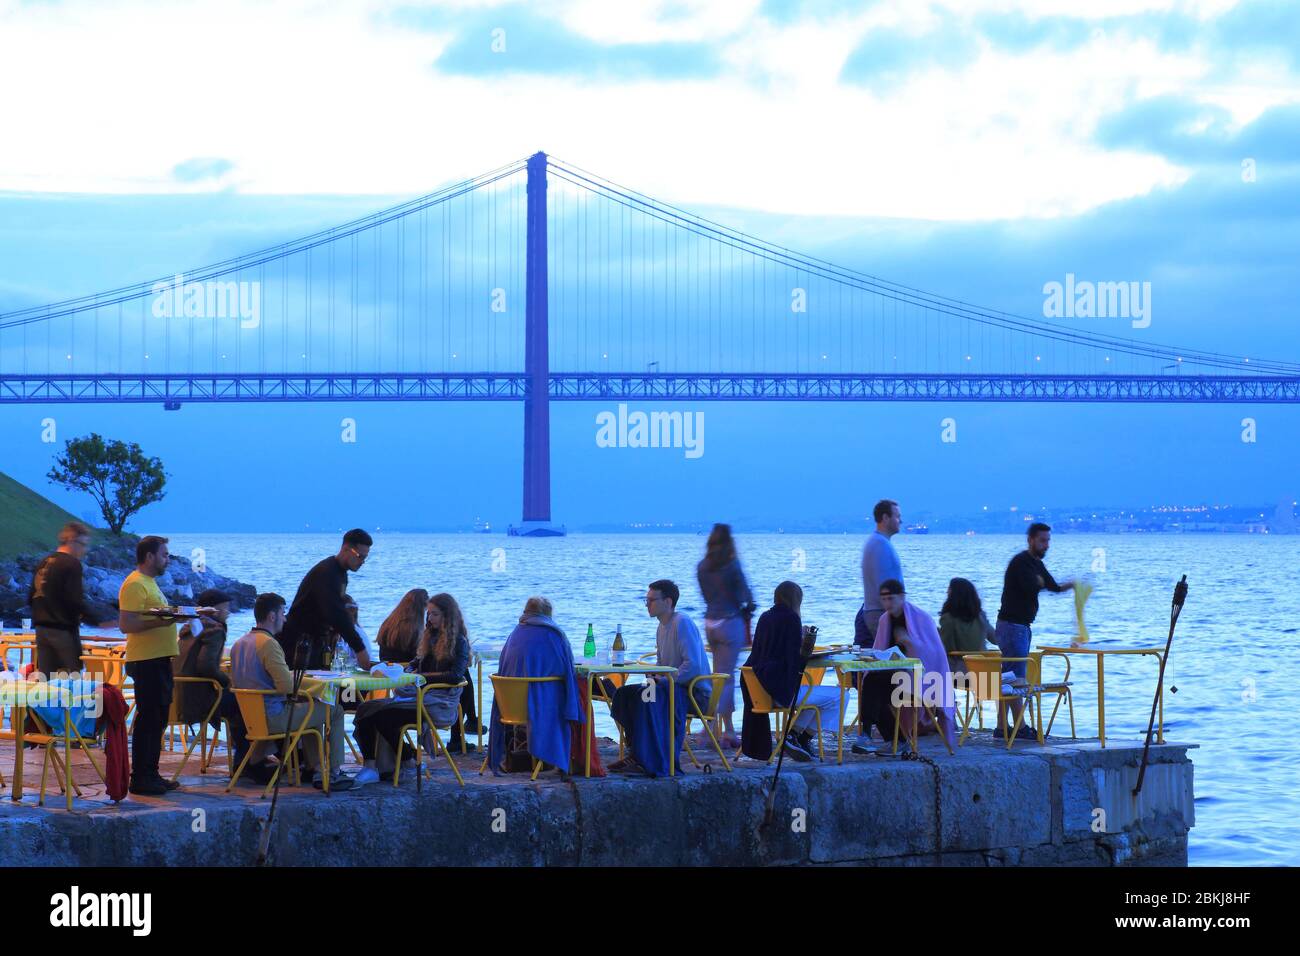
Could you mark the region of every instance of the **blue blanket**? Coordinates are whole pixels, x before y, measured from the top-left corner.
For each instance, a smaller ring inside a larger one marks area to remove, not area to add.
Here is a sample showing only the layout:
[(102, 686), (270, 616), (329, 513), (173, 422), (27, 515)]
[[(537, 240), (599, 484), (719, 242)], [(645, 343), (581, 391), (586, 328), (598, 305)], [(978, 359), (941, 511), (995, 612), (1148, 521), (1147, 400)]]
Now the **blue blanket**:
[[(561, 681), (533, 684), (528, 688), (528, 750), (533, 757), (569, 772), (570, 768), (573, 723), (585, 722), (571, 648), (564, 633), (548, 616), (533, 615), (522, 618), (505, 643), (498, 664), (497, 675), (509, 677), (533, 677), (560, 676)], [(498, 702), (494, 699), (491, 713), (489, 747), (489, 765), (498, 773), (506, 756), (506, 741), (509, 728), (501, 724)]]

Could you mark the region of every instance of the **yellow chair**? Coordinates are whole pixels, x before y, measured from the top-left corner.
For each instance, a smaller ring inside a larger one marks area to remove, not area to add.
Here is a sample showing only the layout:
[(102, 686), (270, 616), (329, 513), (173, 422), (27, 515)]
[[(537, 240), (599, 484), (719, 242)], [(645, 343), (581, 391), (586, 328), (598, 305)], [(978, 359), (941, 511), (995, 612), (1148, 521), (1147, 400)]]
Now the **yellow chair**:
[[(281, 743), (286, 736), (283, 732), (273, 733), (269, 730), (263, 697), (282, 696), (276, 690), (238, 688), (233, 691), (245, 725), (249, 748), (226, 788), (227, 794), (235, 787), (255, 748), (252, 744), (263, 742)], [(280, 773), (290, 764), (297, 771), (299, 783), (302, 775), (297, 766), (296, 750), (301, 737), (312, 736), (316, 738), (324, 792), (329, 793), (330, 768), (323, 736), (319, 729), (307, 727), (315, 710), (315, 699), (301, 693), (293, 705), (295, 715), (302, 714), (296, 726), (292, 728), (283, 757), (262, 794), (263, 799), (270, 794)]]
[(108, 683), (118, 688), (122, 693), (127, 706), (126, 721), (129, 729), (134, 720), (135, 706), (134, 692), (125, 669), (125, 646), (103, 647), (105, 646), (87, 646), (81, 658), (83, 669), (91, 679)]
[[(423, 776), (422, 756), (423, 752), (422, 740), (424, 729), (428, 728), (434, 747), (435, 755), (440, 754), (446, 758), (459, 784), (463, 789), (464, 783), (457, 767), (440, 738), (439, 729), (429, 715), (424, 698), (424, 692), (431, 689), (458, 689), (466, 687), (468, 682), (463, 680), (455, 684), (441, 683), (427, 683), (417, 692), (416, 723), (404, 725), (399, 731), (399, 739), (393, 776), (394, 787), (398, 785), (402, 759), (402, 746), (407, 745), (406, 734), (410, 731), (415, 731), (415, 741), (413, 745), (416, 755), (417, 789), (421, 787)], [(460, 708), (458, 704), (456, 721), (459, 725), (461, 717)], [(461, 731), (462, 747), (464, 744), (463, 727)]]
[[(971, 652), (953, 650), (947, 652), (950, 662), (950, 667), (960, 666), (961, 670), (952, 670), (955, 691), (961, 691), (965, 693), (965, 705), (962, 712), (965, 716), (963, 721), (973, 715), (977, 718), (979, 730), (984, 730), (982, 707), (973, 707), (971, 688), (964, 672), (964, 655)], [(996, 649), (986, 653), (997, 654)]]
[[(1070, 676), (1071, 666), (1070, 655), (1057, 651), (1047, 651), (1040, 650), (1028, 652), (1030, 659), (1027, 666), (1027, 681), (1037, 688), (1038, 707), (1042, 708), (1041, 698), (1043, 694), (1056, 694), (1056, 700), (1043, 737), (1050, 736), (1062, 699), (1066, 701), (1070, 718), (1072, 740), (1077, 738), (1072, 699)], [(1042, 662), (1045, 657), (1061, 658), (1065, 663), (1065, 671), (1060, 680), (1045, 682), (1042, 677)]]
[[(178, 726), (182, 728), (182, 740), (187, 734), (189, 725), (182, 718), (182, 711), (184, 695), (184, 685), (210, 684), (215, 693), (212, 704), (199, 726), (199, 735), (190, 739), (183, 758), (171, 780), (177, 781), (191, 756), (196, 744), (201, 745), (200, 756), (200, 774), (205, 774), (210, 765), (212, 757), (208, 749), (207, 734), (210, 723), (220, 705), (222, 686), (216, 679), (187, 676), (177, 676), (173, 679), (178, 688), (172, 697), (168, 718), (168, 728)], [(232, 772), (231, 737), (229, 721), (223, 719), (226, 731), (228, 772)], [(214, 752), (217, 742), (215, 737), (211, 745)]]
[(8, 665), (8, 669), (21, 673), (24, 666), (29, 663), (36, 665), (36, 648), (34, 635), (24, 634), (20, 635), (8, 635), (0, 638), (0, 655)]
[[(592, 701), (601, 700), (613, 709), (613, 698), (606, 693), (602, 680), (607, 678), (614, 687), (616, 691), (625, 685), (630, 675), (624, 672), (617, 672), (609, 674), (596, 676), (591, 685)], [(615, 722), (619, 737), (619, 759), (624, 758), (626, 741), (622, 726)], [(641, 658), (635, 663), (650, 663)], [(656, 655), (643, 655), (643, 658), (647, 656), (656, 658)]]
[[(491, 675), (500, 723), (504, 726), (528, 726), (528, 692), (530, 685), (551, 682), (560, 682), (565, 679), (560, 676), (536, 677), (505, 677), (497, 675)], [(534, 768), (530, 779), (536, 780), (543, 762), (534, 758)], [(486, 754), (479, 772), (481, 776), (487, 769), (490, 754)]]
[[(777, 745), (768, 760), (769, 764), (782, 748), (790, 728), (804, 710), (813, 712), (817, 727), (819, 757), (824, 760), (824, 744), (822, 740), (822, 728), (820, 712), (816, 707), (803, 702), (797, 703), (787, 725), (784, 718), (789, 709), (776, 704), (758, 680), (751, 667), (742, 665), (740, 672), (750, 695), (752, 713), (760, 715), (776, 714), (778, 740)], [(814, 685), (810, 682), (810, 671), (805, 671), (802, 685), (807, 688), (803, 699), (806, 701)], [(737, 750), (736, 755), (740, 756), (741, 750)]]
[[(853, 691), (860, 691), (859, 682), (863, 672), (847, 671), (840, 671), (837, 675), (837, 688), (843, 691), (843, 696), (845, 711), (848, 712), (848, 692)], [(844, 727), (844, 734), (846, 738), (853, 734), (856, 727), (860, 733), (861, 723), (860, 717), (856, 713), (853, 719)]]
[[(102, 744), (102, 738), (98, 730), (88, 738), (84, 737), (69, 718), (68, 706), (76, 703), (77, 698), (66, 690), (59, 693), (60, 705), (65, 705), (63, 733), (55, 733), (47, 721), (30, 706), (26, 711), (36, 731), (25, 733), (24, 742), (39, 745), (44, 751), (38, 805), (43, 806), (47, 789), (48, 772), (52, 763), (62, 792), (66, 798), (66, 807), (70, 812), (73, 808), (73, 795), (82, 796), (82, 792), (72, 777), (71, 768), (72, 743), (74, 739), (78, 748), (84, 753), (103, 784), (107, 787), (106, 776), (91, 752), (92, 745)], [(63, 757), (59, 756), (58, 745), (62, 743)]]
[[(902, 727), (904, 736), (914, 753), (919, 753), (919, 719), (922, 708), (928, 714), (940, 738), (951, 756), (955, 753), (940, 725), (936, 710), (924, 696), (924, 677), (921, 677), (922, 687), (912, 686), (909, 693), (910, 699), (895, 706), (895, 724), (893, 738), (893, 753), (897, 753), (899, 731)], [(899, 707), (910, 707), (913, 715), (911, 733), (906, 727), (906, 722), (898, 713)], [(902, 687), (896, 686), (892, 693), (896, 694), (901, 691)]]
[[(693, 752), (690, 741), (690, 727), (692, 719), (700, 719), (712, 745), (728, 772), (732, 769), (720, 745), (712, 726), (716, 718), (723, 688), (729, 676), (724, 674), (709, 674), (698, 676), (690, 681), (687, 690), (688, 710), (683, 734), (685, 747), (694, 765), (698, 767), (700, 763)], [(702, 681), (710, 682), (710, 695), (705, 707), (701, 708), (694, 695), (695, 688)]]
[[(1037, 696), (1032, 685), (1028, 681), (1018, 682), (1004, 690), (1002, 676), (1005, 664), (1031, 661), (1030, 657), (1005, 657), (995, 654), (965, 654), (963, 658), (968, 676), (967, 685), (974, 693), (976, 707), (981, 707), (986, 702), (995, 702), (1008, 750), (1013, 746), (1027, 710), (1034, 719), (1040, 745), (1044, 742), (1041, 725), (1041, 711), (1035, 711), (1034, 706)], [(1000, 720), (1003, 704), (1021, 701), (1024, 705), (1009, 732), (1005, 722)], [(963, 744), (970, 731), (971, 714), (968, 706), (959, 745)]]

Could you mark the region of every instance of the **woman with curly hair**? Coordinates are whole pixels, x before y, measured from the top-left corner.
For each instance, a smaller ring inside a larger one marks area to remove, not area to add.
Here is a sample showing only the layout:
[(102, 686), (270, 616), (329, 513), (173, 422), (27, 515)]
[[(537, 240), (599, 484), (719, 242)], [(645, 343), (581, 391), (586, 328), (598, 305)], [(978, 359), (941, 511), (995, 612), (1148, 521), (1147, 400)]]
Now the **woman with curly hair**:
[[(424, 625), (411, 659), (405, 668), (408, 672), (425, 674), (427, 684), (456, 684), (466, 678), (470, 656), (468, 635), (459, 606), (451, 594), (439, 593), (428, 600)], [(417, 688), (412, 686), (398, 688), (390, 698), (363, 703), (358, 710), (355, 723), (355, 735), (362, 752), (364, 767), (355, 779), (356, 786), (374, 782), (380, 778), (375, 766), (378, 741), (381, 736), (395, 752), (398, 747), (400, 728), (415, 721)], [(436, 727), (452, 727), (450, 749), (460, 746), (460, 729), (456, 721), (461, 687), (443, 688), (425, 686), (423, 693), (426, 712)]]

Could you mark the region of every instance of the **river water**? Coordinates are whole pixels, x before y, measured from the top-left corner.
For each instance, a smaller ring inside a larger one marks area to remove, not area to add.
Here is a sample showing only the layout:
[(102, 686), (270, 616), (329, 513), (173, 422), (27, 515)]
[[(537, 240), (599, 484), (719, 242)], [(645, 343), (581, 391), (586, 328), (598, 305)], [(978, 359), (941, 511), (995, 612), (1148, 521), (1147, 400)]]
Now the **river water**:
[[(1057, 535), (1045, 563), (1057, 578), (1087, 576), (1097, 585), (1086, 612), (1093, 645), (1162, 647), (1168, 634), (1170, 599), (1178, 575), (1187, 574), (1191, 591), (1176, 634), (1166, 685), (1166, 738), (1195, 744), (1196, 827), (1190, 832), (1190, 862), (1195, 865), (1300, 865), (1300, 767), (1291, 738), (1296, 703), (1285, 696), (1300, 677), (1296, 648), (1300, 623), (1300, 590), (1287, 583), (1300, 562), (1300, 537), (1241, 535)], [(620, 623), (631, 655), (654, 650), (655, 621), (646, 615), (643, 599), (648, 582), (668, 576), (683, 590), (680, 606), (703, 629), (703, 605), (693, 571), (704, 550), (704, 536), (676, 534), (596, 534), (547, 539), (516, 539), (494, 534), (383, 534), (379, 534), (364, 569), (351, 576), (349, 592), (359, 603), (361, 624), (371, 636), (406, 590), (448, 591), (457, 598), (486, 674), (529, 594), (545, 594), (579, 657), (588, 622), (593, 623), (603, 651)], [(741, 559), (761, 609), (770, 606), (773, 586), (789, 577), (804, 589), (803, 618), (821, 629), (819, 640), (851, 640), (853, 617), (862, 600), (859, 567), (862, 535), (756, 534), (737, 538)], [(1005, 564), (1023, 545), (1023, 537), (1007, 536), (902, 535), (896, 537), (910, 599), (937, 617), (950, 577), (965, 576), (976, 584), (991, 620), (995, 618)], [(201, 548), (211, 569), (292, 599), (302, 574), (317, 560), (338, 550), (338, 535), (174, 534), (170, 536), (174, 554)], [(1110, 658), (1106, 670), (1107, 739), (1141, 741), (1149, 714), (1159, 663), (1152, 657)], [(1044, 593), (1034, 631), (1034, 646), (1068, 643), (1075, 633), (1072, 599)], [(1096, 667), (1091, 658), (1074, 658), (1074, 703), (1080, 736), (1096, 736)], [(232, 640), (253, 624), (246, 610), (229, 623)], [(597, 708), (597, 732), (616, 736), (605, 708)], [(1054, 732), (1069, 733), (1064, 708)]]

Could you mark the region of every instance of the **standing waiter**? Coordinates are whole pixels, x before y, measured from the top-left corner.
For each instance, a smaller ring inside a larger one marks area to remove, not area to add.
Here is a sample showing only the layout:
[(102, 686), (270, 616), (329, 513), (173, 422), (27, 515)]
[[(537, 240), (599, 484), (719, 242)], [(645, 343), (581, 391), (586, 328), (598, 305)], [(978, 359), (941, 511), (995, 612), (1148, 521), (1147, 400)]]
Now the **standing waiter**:
[(366, 560), (373, 542), (371, 536), (361, 528), (346, 532), (339, 553), (318, 562), (304, 577), (293, 600), (282, 631), (277, 637), (284, 650), (285, 658), (292, 670), (297, 662), (296, 650), (299, 642), (306, 642), (306, 669), (320, 669), (324, 667), (324, 652), (328, 633), (331, 629), (337, 632), (355, 652), (358, 664), (367, 670), (371, 665), (371, 659), (364, 641), (346, 605), (347, 572), (359, 570)]
[[(72, 520), (59, 531), (57, 550), (43, 558), (35, 568), (28, 594), (28, 602), (35, 631), (37, 669), (48, 677), (58, 673), (78, 673), (82, 670), (80, 628), (82, 622), (99, 624), (89, 619), (83, 588), (83, 571), (81, 562), (88, 551), (91, 533), (88, 526)], [(113, 620), (104, 626), (116, 626), (117, 621)]]

